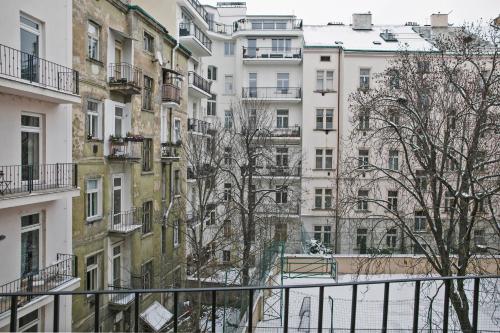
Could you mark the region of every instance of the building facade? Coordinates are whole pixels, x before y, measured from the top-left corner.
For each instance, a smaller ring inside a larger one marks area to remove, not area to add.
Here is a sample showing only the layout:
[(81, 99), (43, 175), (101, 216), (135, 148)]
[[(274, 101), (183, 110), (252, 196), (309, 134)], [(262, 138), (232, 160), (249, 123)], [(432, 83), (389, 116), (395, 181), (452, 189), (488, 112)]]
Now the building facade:
[[(2, 25), (0, 36), (0, 138), (3, 143), (0, 149), (0, 248), (2, 269), (0, 273), (0, 292), (69, 291), (79, 287), (80, 281), (75, 272), (76, 260), (72, 253), (72, 200), (79, 195), (80, 187), (77, 177), (77, 166), (73, 163), (71, 145), (71, 119), (73, 107), (80, 103), (78, 72), (72, 68), (72, 3), (67, 1), (52, 0), (43, 3), (36, 1), (11, 2), (5, 3), (0, 14)], [(17, 297), (17, 321), (9, 325), (11, 298), (3, 297), (0, 301), (0, 331), (52, 331), (54, 311), (59, 313), (59, 330), (71, 331), (72, 304), (70, 298), (61, 298), (57, 310), (52, 296), (21, 297)], [(46, 11), (48, 5), (52, 11)]]

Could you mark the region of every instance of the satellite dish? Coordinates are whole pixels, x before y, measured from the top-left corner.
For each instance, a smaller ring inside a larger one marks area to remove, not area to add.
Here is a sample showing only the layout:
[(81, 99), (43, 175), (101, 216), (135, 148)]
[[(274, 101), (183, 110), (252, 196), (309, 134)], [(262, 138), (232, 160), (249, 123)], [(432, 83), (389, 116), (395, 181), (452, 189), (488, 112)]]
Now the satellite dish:
[(157, 51), (156, 54), (156, 58), (155, 56), (157, 62), (161, 65), (159, 66), (163, 66), (163, 61), (162, 56), (160, 52), (161, 51)]

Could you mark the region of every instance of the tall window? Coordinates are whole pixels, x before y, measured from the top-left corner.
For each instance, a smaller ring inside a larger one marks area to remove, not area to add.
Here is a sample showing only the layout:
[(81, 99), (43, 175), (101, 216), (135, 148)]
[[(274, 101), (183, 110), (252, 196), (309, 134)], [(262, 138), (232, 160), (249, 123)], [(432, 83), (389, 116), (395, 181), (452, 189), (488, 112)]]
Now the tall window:
[(18, 60), (21, 60), (21, 78), (35, 82), (39, 81), (38, 59), (33, 57), (39, 57), (41, 24), (30, 18), (20, 15), (20, 44), (22, 53)]
[(398, 111), (394, 110), (390, 111), (389, 112), (389, 121), (395, 125), (399, 125), (400, 118), (399, 113)]
[(223, 195), (224, 201), (228, 202), (231, 201), (232, 189), (232, 185), (229, 183), (225, 183), (224, 186), (224, 197)]
[(333, 109), (316, 109), (316, 129), (323, 130), (329, 130), (333, 129), (333, 116), (334, 112)]
[(180, 243), (180, 220), (176, 219), (174, 222), (173, 231), (173, 242), (174, 246), (178, 246)]
[(143, 43), (144, 50), (153, 53), (154, 51), (154, 37), (150, 34), (146, 32), (144, 32), (143, 41), (144, 45)]
[(367, 250), (367, 236), (368, 230), (365, 228), (358, 228), (356, 234), (356, 244), (359, 254), (366, 254)]
[(152, 224), (153, 216), (152, 218), (153, 210), (153, 202), (151, 201), (147, 201), (143, 203), (143, 219), (142, 224), (143, 222), (142, 229), (142, 233), (145, 234), (152, 232)]
[(319, 70), (317, 71), (316, 80), (316, 91), (333, 91), (334, 89), (334, 71), (326, 70)]
[(97, 219), (100, 215), (100, 208), (101, 202), (100, 204), (101, 188), (101, 179), (88, 179), (86, 183), (86, 216), (87, 220)]
[(289, 163), (288, 164), (289, 160), (288, 148), (276, 148), (276, 166), (279, 167), (287, 168)]
[(426, 191), (427, 187), (427, 176), (424, 170), (416, 170), (415, 173), (416, 187), (422, 191)]
[(153, 276), (154, 278), (153, 271), (153, 261), (151, 260), (141, 266), (142, 285), (142, 289), (152, 289), (153, 287), (153, 280), (154, 282)]
[(122, 283), (121, 274), (121, 246), (119, 245), (112, 248), (112, 268), (113, 286), (120, 287)]
[(315, 168), (318, 169), (332, 169), (333, 167), (333, 150), (331, 149), (316, 149), (316, 159)]
[(228, 166), (232, 164), (232, 148), (230, 147), (225, 147), (224, 150), (224, 164)]
[(143, 140), (143, 150), (142, 154), (143, 164), (143, 171), (150, 171), (152, 170), (153, 160), (153, 139), (149, 138)]
[(181, 187), (180, 189), (181, 183), (180, 174), (180, 170), (175, 170), (174, 173), (174, 194), (176, 195), (180, 195), (181, 191)]
[(427, 225), (427, 219), (425, 213), (422, 211), (416, 211), (414, 214), (414, 229), (417, 233), (418, 232), (426, 231)]
[(228, 250), (223, 250), (223, 262), (225, 263), (229, 263), (231, 260), (231, 252)]
[(209, 65), (207, 69), (207, 77), (209, 80), (213, 80), (213, 81), (217, 80), (217, 67), (212, 65)]
[(444, 208), (445, 212), (450, 212), (452, 209), (454, 205), (454, 199), (455, 199), (452, 193), (448, 191), (446, 191), (444, 200), (445, 206)]
[(144, 78), (143, 99), (142, 108), (146, 110), (151, 110), (152, 108), (152, 104), (153, 84), (153, 80), (152, 78), (145, 75)]
[(87, 36), (88, 52), (88, 56), (90, 59), (99, 60), (99, 41), (100, 27), (96, 24), (88, 20)]
[(370, 88), (370, 69), (365, 68), (361, 68), (363, 69), (360, 69), (360, 74), (359, 78), (360, 82), (359, 88), (363, 90), (366, 90)]
[(102, 105), (100, 102), (92, 100), (87, 100), (86, 106), (87, 106), (86, 116), (87, 132), (87, 139), (102, 139), (101, 132), (101, 115)]
[(123, 129), (123, 119), (124, 115), (123, 112), (123, 108), (118, 106), (115, 106), (114, 123), (114, 133), (115, 137), (120, 137), (124, 136)]
[(288, 94), (289, 82), (289, 73), (277, 73), (277, 89), (279, 93), (284, 94)]
[(224, 221), (224, 227), (223, 231), (224, 233), (224, 237), (231, 237), (231, 220), (228, 219)]
[(369, 207), (368, 204), (368, 190), (358, 190), (357, 207), (358, 210), (363, 211), (367, 211)]
[(216, 94), (212, 94), (210, 98), (207, 101), (207, 115), (210, 116), (216, 116), (217, 102), (216, 103), (217, 97), (217, 95)]
[(225, 111), (224, 116), (224, 127), (227, 129), (229, 129), (233, 127), (233, 116), (232, 111)]
[(473, 238), (474, 240), (474, 244), (476, 247), (479, 246), (485, 246), (486, 244), (485, 234), (484, 229), (476, 229), (475, 231), (474, 229), (474, 234)]
[(86, 290), (97, 290), (100, 288), (99, 267), (99, 259), (98, 254), (93, 254), (95, 255), (88, 256), (86, 259)]
[(397, 232), (396, 228), (390, 228), (392, 229), (388, 229), (386, 235), (386, 247), (390, 249), (394, 249), (396, 247), (397, 243)]
[(398, 191), (388, 191), (388, 209), (392, 211), (397, 211), (398, 209)]
[(315, 204), (314, 208), (317, 209), (330, 209), (332, 206), (332, 189), (321, 189), (317, 188), (316, 190), (315, 188)]
[(288, 128), (289, 124), (289, 110), (283, 109), (279, 109), (275, 112), (277, 112), (277, 116), (276, 118), (277, 122), (276, 127), (279, 129)]
[(40, 175), (39, 166), (42, 150), (42, 131), (43, 125), (41, 116), (31, 114), (29, 115), (21, 114), (21, 165), (29, 165), (33, 166), (33, 172), (29, 172), (29, 169), (25, 167), (21, 168), (21, 180), (26, 181), (30, 179), (38, 180)]
[(358, 151), (358, 168), (363, 169), (367, 169), (369, 166), (369, 151), (364, 149), (362, 149)]
[(288, 202), (288, 187), (286, 186), (276, 186), (276, 193), (275, 191), (276, 199), (276, 203), (281, 204), (283, 204)]
[(332, 230), (331, 226), (314, 226), (314, 239), (320, 241), (327, 247), (333, 246), (332, 245)]
[(224, 55), (227, 56), (234, 56), (234, 50), (235, 44), (236, 43), (227, 41), (225, 42), (224, 43)]
[(399, 169), (399, 151), (395, 150), (390, 150), (389, 153), (389, 169), (394, 171), (398, 171)]
[(40, 245), (41, 241), (40, 232), (40, 214), (32, 214), (21, 217), (21, 273), (23, 277), (29, 274), (34, 274), (38, 273), (40, 260)]
[(179, 119), (174, 119), (174, 143), (178, 144), (179, 143), (181, 142), (181, 120)]
[(225, 75), (224, 80), (225, 78), (225, 91), (224, 89), (225, 94), (233, 94), (233, 76), (231, 75)]
[(366, 131), (370, 129), (370, 115), (369, 111), (364, 111), (359, 114), (359, 130), (364, 131)]
[(291, 49), (291, 39), (287, 38), (288, 39), (280, 38), (273, 38), (272, 41), (272, 52), (279, 52), (290, 51)]

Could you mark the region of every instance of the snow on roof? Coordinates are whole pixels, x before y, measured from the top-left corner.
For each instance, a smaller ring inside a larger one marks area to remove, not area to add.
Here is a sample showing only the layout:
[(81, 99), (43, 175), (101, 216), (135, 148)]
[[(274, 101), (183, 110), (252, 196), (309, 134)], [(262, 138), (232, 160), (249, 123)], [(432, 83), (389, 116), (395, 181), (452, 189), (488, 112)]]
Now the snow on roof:
[(156, 332), (160, 331), (165, 325), (174, 315), (170, 312), (157, 301), (155, 301), (152, 305), (148, 307), (145, 311), (141, 313), (140, 317)]
[[(380, 25), (376, 25), (372, 26), (372, 30), (353, 30), (351, 26), (347, 25), (327, 25), (325, 26), (303, 26), (303, 33), (306, 47), (341, 47), (346, 50), (385, 51), (396, 51), (404, 49), (412, 51), (420, 51), (434, 49), (431, 43), (427, 41), (414, 31), (412, 26)], [(387, 31), (393, 34), (397, 41), (387, 41), (380, 36)]]

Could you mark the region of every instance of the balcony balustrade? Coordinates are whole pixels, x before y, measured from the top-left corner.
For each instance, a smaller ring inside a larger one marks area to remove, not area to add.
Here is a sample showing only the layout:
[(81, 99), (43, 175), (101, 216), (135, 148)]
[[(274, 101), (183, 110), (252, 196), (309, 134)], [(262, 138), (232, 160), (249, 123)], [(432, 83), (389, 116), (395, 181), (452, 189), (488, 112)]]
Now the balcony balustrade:
[(142, 208), (135, 208), (126, 211), (122, 211), (110, 214), (109, 228), (109, 232), (117, 234), (126, 235), (131, 233), (141, 228), (142, 226), (142, 218), (143, 220)]
[(202, 4), (196, 0), (187, 0), (190, 4), (203, 19), (208, 23), (208, 13)]
[(198, 74), (192, 71), (191, 70), (188, 74), (188, 81), (189, 85), (191, 85), (201, 90), (210, 96), (211, 96), (211, 86), (212, 82), (208, 81)]
[(297, 126), (290, 127), (284, 128), (276, 128), (271, 131), (270, 134), (273, 137), (279, 138), (286, 137), (297, 137), (297, 138), (301, 136), (301, 127), (297, 125)]
[[(183, 39), (187, 46), (192, 48), (198, 54), (203, 56), (207, 56), (211, 55), (212, 49), (212, 41), (195, 23), (191, 22), (183, 22), (179, 24), (179, 35), (181, 39)], [(193, 43), (184, 37), (193, 37), (197, 43)]]
[(244, 20), (238, 21), (235, 27), (235, 31), (253, 31), (284, 30), (302, 30), (302, 19), (250, 19), (248, 20)]
[(194, 132), (196, 133), (207, 134), (209, 133), (211, 128), (211, 124), (208, 122), (201, 120), (193, 118), (189, 118), (188, 121), (188, 131)]
[(127, 137), (123, 138), (115, 137), (111, 137), (109, 141), (110, 147), (109, 155), (107, 156), (110, 160), (127, 162), (128, 161), (132, 162), (136, 162), (141, 159), (142, 155), (142, 145), (143, 137)]
[(162, 160), (173, 161), (180, 161), (181, 145), (180, 143), (176, 143), (164, 142), (165, 143), (161, 143), (161, 158)]
[(177, 86), (171, 83), (166, 83), (161, 86), (162, 98), (162, 102), (171, 102), (179, 105), (181, 100), (181, 89)]
[(123, 63), (113, 63), (109, 65), (109, 82), (110, 90), (120, 92), (127, 95), (137, 94), (141, 94), (142, 84), (142, 69), (136, 67), (131, 65), (132, 64), (121, 62)]
[(243, 59), (266, 59), (273, 60), (277, 59), (294, 60), (302, 60), (302, 48), (272, 47), (243, 47)]
[[(128, 293), (110, 294), (109, 297), (109, 305), (116, 310), (120, 311), (125, 309), (133, 303), (135, 299), (135, 293), (132, 292)], [(119, 285), (108, 285), (108, 290), (115, 290), (124, 291), (132, 289), (129, 283), (121, 281)]]
[(243, 87), (242, 90), (242, 99), (253, 99), (276, 100), (300, 100), (302, 97), (301, 87)]

